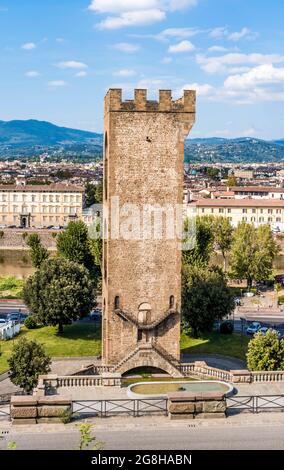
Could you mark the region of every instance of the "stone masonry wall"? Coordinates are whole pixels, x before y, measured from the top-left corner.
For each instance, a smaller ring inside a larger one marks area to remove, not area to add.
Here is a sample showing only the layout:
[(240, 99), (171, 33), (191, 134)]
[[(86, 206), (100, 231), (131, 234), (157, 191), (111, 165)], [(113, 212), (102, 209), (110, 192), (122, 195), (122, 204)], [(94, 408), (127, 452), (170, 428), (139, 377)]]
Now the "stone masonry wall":
[[(160, 91), (160, 102), (147, 101), (146, 90), (135, 90), (135, 101), (121, 101), (121, 90), (110, 90), (105, 101), (104, 211), (105, 217), (105, 233), (109, 238), (104, 244), (104, 264), (103, 297), (104, 301), (103, 338), (103, 360), (105, 364), (117, 364), (128, 354), (137, 347), (138, 339), (137, 326), (114, 313), (114, 298), (119, 295), (121, 309), (129, 313), (139, 321), (139, 306), (144, 303), (149, 304), (146, 323), (151, 323), (165, 314), (169, 308), (169, 298), (174, 295), (174, 308), (180, 313), (181, 267), (181, 252), (178, 248), (178, 238), (166, 239), (165, 223), (163, 227), (162, 239), (122, 240), (119, 236), (110, 238), (110, 229), (114, 220), (110, 214), (112, 196), (118, 197), (120, 207), (127, 203), (134, 204), (140, 217), (146, 204), (163, 206), (182, 204), (183, 180), (184, 140), (194, 122), (195, 114), (195, 92), (186, 92), (183, 99), (173, 102), (170, 91)], [(153, 330), (143, 331), (139, 342), (156, 342), (175, 358), (179, 360), (180, 318), (176, 315), (163, 322)], [(122, 214), (119, 223), (123, 222)]]

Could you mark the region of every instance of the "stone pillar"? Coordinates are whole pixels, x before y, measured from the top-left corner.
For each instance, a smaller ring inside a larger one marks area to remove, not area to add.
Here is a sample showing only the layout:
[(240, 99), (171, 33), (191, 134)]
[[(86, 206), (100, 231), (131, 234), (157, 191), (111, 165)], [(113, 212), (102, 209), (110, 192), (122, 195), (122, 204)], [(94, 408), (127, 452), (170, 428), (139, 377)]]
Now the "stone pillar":
[(107, 372), (109, 373), (102, 373), (101, 375), (102, 381), (102, 385), (105, 386), (116, 386), (120, 387), (121, 385), (121, 377), (122, 377), (120, 373), (113, 373)]
[(231, 370), (230, 372), (232, 375), (232, 382), (235, 383), (251, 383), (251, 373), (249, 370), (243, 369), (245, 370)]
[(168, 394), (168, 410), (170, 419), (194, 419), (201, 418), (205, 419), (212, 418), (225, 418), (226, 406), (225, 396), (223, 393), (213, 392), (207, 392), (196, 394), (197, 393), (180, 392)]
[(11, 401), (11, 416), (12, 424), (26, 424), (49, 423), (58, 423), (63, 422), (62, 419), (65, 414), (72, 412), (72, 401), (71, 397), (65, 396), (51, 396), (47, 397), (37, 396), (12, 396)]

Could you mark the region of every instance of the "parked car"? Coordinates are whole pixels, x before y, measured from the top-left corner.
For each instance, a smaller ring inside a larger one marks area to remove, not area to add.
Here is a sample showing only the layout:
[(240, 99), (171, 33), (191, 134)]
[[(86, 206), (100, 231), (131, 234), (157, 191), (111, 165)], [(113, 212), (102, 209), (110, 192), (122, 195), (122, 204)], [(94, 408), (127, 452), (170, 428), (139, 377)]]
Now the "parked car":
[(19, 323), (21, 320), (21, 314), (17, 312), (12, 312), (7, 315), (7, 320), (9, 321), (13, 321), (17, 323)]
[(257, 331), (263, 334), (266, 334), (269, 329), (268, 327), (262, 327)]
[(6, 324), (7, 322), (7, 320), (3, 318), (0, 318), (0, 326)]
[(94, 309), (90, 314), (90, 318), (95, 321), (99, 321), (101, 318), (101, 310), (99, 309)]
[(243, 295), (246, 297), (253, 297), (255, 294), (252, 292), (245, 292)]
[(260, 330), (261, 326), (261, 324), (257, 322), (252, 322), (248, 327), (246, 331), (248, 335), (249, 334), (251, 334), (252, 335), (256, 333)]

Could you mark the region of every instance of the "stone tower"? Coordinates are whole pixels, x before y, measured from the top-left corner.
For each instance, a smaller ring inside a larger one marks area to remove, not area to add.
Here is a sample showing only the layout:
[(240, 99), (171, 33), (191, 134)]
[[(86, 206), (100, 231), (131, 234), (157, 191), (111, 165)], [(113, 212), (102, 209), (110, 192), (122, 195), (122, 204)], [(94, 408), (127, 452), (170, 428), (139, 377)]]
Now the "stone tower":
[[(103, 365), (114, 365), (113, 371), (123, 373), (138, 366), (151, 366), (159, 368), (176, 377), (181, 375), (179, 370), (180, 350), (181, 261), (181, 254), (178, 235), (166, 236), (166, 228), (163, 223), (162, 236), (152, 236), (149, 221), (153, 221), (152, 207), (174, 207), (182, 204), (183, 184), (184, 140), (195, 122), (195, 91), (184, 91), (184, 97), (173, 102), (170, 90), (159, 90), (159, 101), (147, 101), (147, 90), (136, 89), (134, 100), (122, 101), (122, 89), (110, 89), (105, 97), (104, 138), (104, 235), (103, 258)], [(135, 221), (136, 231), (135, 236), (122, 236), (123, 229), (127, 224), (127, 210), (125, 204), (129, 204)], [(139, 231), (142, 225), (144, 231), (141, 237)]]

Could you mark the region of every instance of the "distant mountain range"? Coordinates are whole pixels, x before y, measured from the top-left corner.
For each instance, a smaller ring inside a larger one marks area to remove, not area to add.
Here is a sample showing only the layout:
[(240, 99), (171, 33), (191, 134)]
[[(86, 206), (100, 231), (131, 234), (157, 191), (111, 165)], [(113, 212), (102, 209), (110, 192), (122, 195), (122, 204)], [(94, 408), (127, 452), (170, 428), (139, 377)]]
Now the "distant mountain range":
[[(31, 157), (46, 152), (52, 155), (74, 158), (86, 157), (97, 159), (102, 158), (103, 134), (56, 126), (49, 122), (33, 120), (14, 120), (8, 122), (0, 121), (0, 158)], [(185, 145), (185, 162), (192, 162), (272, 162), (284, 160), (284, 138), (271, 142), (249, 137), (244, 138), (230, 139), (214, 137), (201, 139), (187, 139)]]

